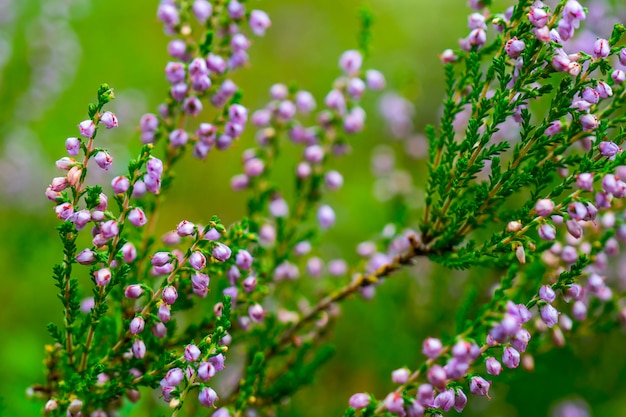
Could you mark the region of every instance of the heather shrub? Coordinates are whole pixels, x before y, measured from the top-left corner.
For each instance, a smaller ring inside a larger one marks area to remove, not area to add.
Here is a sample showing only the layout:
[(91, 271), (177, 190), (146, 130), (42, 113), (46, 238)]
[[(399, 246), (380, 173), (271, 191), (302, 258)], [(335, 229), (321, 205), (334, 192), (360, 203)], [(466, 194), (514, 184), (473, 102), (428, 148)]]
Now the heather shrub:
[[(161, 1), (155, 13), (169, 39), (163, 73), (168, 85), (162, 105), (137, 120), (120, 120), (109, 108), (116, 97), (114, 86), (102, 83), (73, 136), (59, 139), (58, 173), (44, 192), (56, 216), (62, 251), (52, 273), (64, 317), (47, 325), (51, 340), (45, 347), (44, 377), (29, 389), (30, 396), (41, 401), (44, 416), (125, 415), (134, 403), (164, 415), (273, 415), (285, 412), (285, 403), (309, 384), (325, 384), (317, 375), (333, 355), (332, 333), (342, 323), (345, 303), (373, 303), (390, 280), (418, 279), (429, 301), (428, 314), (444, 316), (419, 343), (411, 361), (391, 367), (386, 391), (370, 391), (367, 385), (344, 399), (346, 416), (437, 416), (473, 408), (488, 413), (492, 389), (533, 373), (542, 356), (584, 336), (611, 333), (623, 336), (626, 311), (623, 274), (619, 267), (620, 246), (626, 239), (622, 198), (626, 196), (626, 164), (623, 154), (626, 53), (623, 24), (615, 23), (603, 38), (583, 29), (610, 25), (610, 14), (600, 16), (574, 0), (547, 3), (520, 0), (506, 9), (487, 1), (469, 1), (467, 28), (459, 31), (460, 40), (438, 56), (445, 83), (444, 98), (426, 97), (441, 109), (438, 123), (416, 129), (410, 101), (389, 90), (384, 74), (368, 65), (376, 11), (362, 10), (357, 41), (337, 58), (337, 75), (324, 91), (311, 91), (291, 80), (270, 85), (266, 105), (253, 109), (233, 78), (238, 71), (256, 71), (248, 53), (272, 25), (271, 18), (252, 1)], [(378, 236), (364, 236), (352, 256), (328, 256), (324, 244), (331, 230), (354, 214), (336, 209), (331, 197), (351, 187), (338, 167), (359, 145), (359, 136), (372, 118), (363, 102), (376, 95), (387, 134), (404, 153), (395, 164), (393, 147), (378, 148), (372, 160), (376, 195), (390, 209)], [(220, 164), (221, 154), (240, 153), (240, 172), (230, 179), (231, 192), (246, 195), (245, 216), (227, 225), (211, 210), (211, 185), (191, 191), (207, 197), (204, 217), (176, 219), (164, 234), (157, 233), (161, 213), (181, 171), (196, 163)], [(138, 125), (133, 140), (142, 145), (136, 155), (120, 165), (114, 151), (101, 145), (101, 138), (125, 123)], [(568, 401), (551, 410), (558, 416), (589, 415), (585, 402)], [(411, 332), (389, 325), (382, 341), (392, 345)], [(378, 311), (370, 307), (353, 326), (365, 332)], [(400, 304), (392, 306), (399, 314), (416, 306)], [(413, 176), (423, 176), (421, 192), (413, 184)]]

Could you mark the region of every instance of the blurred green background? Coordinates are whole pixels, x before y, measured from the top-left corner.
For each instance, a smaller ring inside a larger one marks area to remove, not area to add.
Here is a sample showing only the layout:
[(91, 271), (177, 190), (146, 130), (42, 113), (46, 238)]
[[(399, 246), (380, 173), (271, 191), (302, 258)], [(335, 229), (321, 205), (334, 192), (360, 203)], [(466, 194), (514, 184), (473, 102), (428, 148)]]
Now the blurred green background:
[[(42, 192), (55, 174), (54, 161), (64, 155), (64, 138), (75, 135), (77, 123), (86, 117), (86, 104), (94, 99), (98, 84), (108, 81), (118, 96), (112, 107), (120, 119), (121, 128), (100, 136), (119, 162), (118, 169), (139, 147), (135, 127), (142, 112), (155, 110), (167, 88), (163, 73), (167, 39), (155, 17), (156, 1), (0, 0), (0, 232), (0, 278), (2, 282), (2, 306), (0, 310), (0, 416), (27, 416), (40, 414), (42, 404), (26, 399), (27, 386), (43, 379), (43, 345), (51, 341), (44, 327), (48, 321), (61, 322), (61, 311), (50, 274), (52, 265), (60, 259), (61, 248), (54, 229), (58, 221)], [(320, 103), (338, 73), (337, 58), (343, 50), (356, 47), (359, 8), (366, 4), (375, 15), (372, 55), (366, 66), (385, 72), (389, 87), (414, 102), (416, 131), (435, 121), (443, 92), (441, 67), (437, 54), (467, 34), (465, 23), (469, 10), (461, 0), (278, 0), (250, 1), (250, 7), (267, 10), (274, 24), (265, 38), (254, 38), (249, 69), (237, 72), (234, 79), (244, 90), (244, 104), (254, 109), (265, 105), (269, 86), (276, 82), (293, 82), (313, 92)], [(398, 367), (419, 365), (421, 341), (427, 336), (454, 332), (454, 312), (464, 292), (463, 282), (485, 276), (485, 271), (454, 274), (423, 262), (417, 270), (395, 276), (379, 289), (375, 301), (351, 300), (345, 303), (343, 315), (331, 337), (338, 354), (317, 376), (317, 383), (299, 392), (279, 413), (286, 416), (341, 416), (351, 393), (368, 390), (382, 397), (391, 388), (390, 371)], [(546, 416), (563, 398), (585, 398), (595, 416), (626, 416), (625, 336), (623, 331), (607, 335), (579, 335), (561, 349), (537, 355), (535, 373), (505, 371), (494, 386), (491, 400), (470, 400), (467, 416)], [(379, 115), (376, 95), (369, 95), (364, 104), (369, 116), (367, 132), (352, 139), (353, 152), (335, 164), (345, 177), (345, 188), (326, 199), (337, 209), (338, 225), (324, 237), (323, 253), (355, 261), (354, 248), (359, 241), (376, 237), (388, 220), (397, 213), (397, 207), (379, 202), (373, 195), (372, 150), (382, 144), (395, 151), (398, 162), (404, 162), (416, 185), (424, 184), (425, 163), (401, 156), (402, 144), (391, 141)], [(211, 153), (207, 161), (185, 160), (160, 222), (159, 231), (170, 230), (181, 218), (202, 221), (217, 213), (228, 224), (244, 214), (246, 196), (229, 191), (229, 178), (240, 171), (240, 151), (254, 144), (251, 129), (232, 151)], [(128, 416), (149, 415), (139, 407)]]

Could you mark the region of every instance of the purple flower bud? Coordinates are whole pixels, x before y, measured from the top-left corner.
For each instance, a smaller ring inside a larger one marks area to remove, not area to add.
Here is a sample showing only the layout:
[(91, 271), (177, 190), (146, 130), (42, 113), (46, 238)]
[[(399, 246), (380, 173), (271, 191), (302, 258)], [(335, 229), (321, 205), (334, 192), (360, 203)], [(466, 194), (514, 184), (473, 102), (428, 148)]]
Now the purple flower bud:
[(135, 208), (130, 211), (128, 215), (128, 219), (134, 226), (139, 227), (143, 226), (147, 223), (147, 219), (144, 212), (139, 208)]
[(158, 6), (157, 15), (158, 19), (168, 26), (174, 26), (178, 25), (179, 21), (180, 21), (178, 11), (174, 5), (163, 3)]
[(200, 392), (198, 396), (198, 400), (200, 404), (206, 407), (212, 407), (215, 401), (219, 399), (216, 393), (212, 388), (208, 387), (204, 387)]
[(183, 146), (187, 143), (188, 139), (188, 135), (186, 131), (183, 129), (175, 129), (170, 133), (169, 138), (170, 144), (175, 147), (178, 147)]
[(173, 305), (177, 299), (178, 298), (178, 294), (175, 287), (171, 286), (166, 286), (163, 290), (162, 294), (162, 298), (165, 304), (169, 305)]
[(470, 381), (470, 391), (473, 395), (480, 396), (485, 396), (489, 397), (489, 389), (491, 384), (492, 383), (479, 376), (473, 376)]
[(187, 45), (184, 41), (179, 39), (176, 39), (169, 42), (167, 48), (168, 54), (172, 57), (184, 61), (188, 59), (187, 49)]
[(144, 358), (144, 357), (146, 353), (146, 348), (145, 344), (142, 340), (138, 339), (136, 339), (133, 343), (131, 349), (133, 354), (135, 358), (140, 359)]
[(581, 123), (583, 130), (584, 131), (588, 132), (593, 130), (597, 127), (599, 122), (596, 116), (592, 114), (588, 113), (581, 115), (579, 119)]
[(513, 348), (520, 352), (525, 352), (529, 341), (530, 341), (531, 337), (530, 333), (525, 328), (520, 328), (512, 339), (511, 342)]
[(172, 368), (167, 372), (165, 376), (160, 383), (162, 387), (175, 387), (181, 383), (184, 380), (185, 376), (184, 372), (179, 368)]
[(363, 109), (359, 107), (354, 107), (351, 111), (344, 119), (344, 130), (349, 134), (357, 133), (363, 130), (365, 122), (366, 113)]
[(589, 191), (593, 191), (593, 173), (582, 173), (577, 175), (576, 184), (578, 188)]
[(461, 413), (464, 409), (467, 403), (467, 398), (465, 394), (462, 389), (456, 387), (455, 392), (456, 394), (454, 404), (454, 409), (459, 413)]
[(209, 285), (210, 279), (208, 275), (196, 272), (191, 276), (192, 286), (195, 293), (202, 296), (206, 296), (206, 291)]
[(123, 256), (124, 261), (128, 264), (132, 262), (136, 259), (137, 255), (137, 251), (135, 247), (131, 242), (128, 242), (124, 244), (120, 250)]
[(269, 205), (269, 211), (272, 217), (280, 218), (288, 216), (289, 212), (289, 208), (287, 202), (283, 198), (279, 197), (280, 198), (274, 198), (270, 200)]
[(189, 258), (189, 262), (193, 269), (198, 270), (200, 270), (206, 267), (206, 259), (204, 255), (199, 251), (194, 251), (190, 256)]
[(473, 13), (468, 16), (468, 28), (471, 29), (483, 28), (486, 29), (485, 19), (484, 15), (483, 15), (479, 13)]
[(237, 52), (238, 51), (243, 51), (247, 50), (250, 46), (250, 42), (247, 37), (243, 34), (242, 33), (238, 33), (232, 36), (230, 44), (233, 51)]
[(158, 310), (158, 314), (157, 314), (159, 318), (163, 323), (167, 323), (170, 319), (171, 318), (171, 314), (170, 307), (166, 304), (161, 304)]
[(575, 220), (567, 220), (566, 222), (566, 226), (568, 231), (572, 237), (578, 239), (582, 236), (583, 232), (581, 225)]
[(599, 95), (599, 97), (605, 99), (612, 96), (613, 94), (612, 88), (606, 83), (602, 81), (599, 81), (597, 85), (595, 90)]
[(539, 7), (532, 7), (528, 15), (529, 20), (535, 27), (539, 28), (544, 27), (547, 23), (550, 17), (548, 13), (543, 9)]
[[(183, 102), (183, 110), (185, 113), (195, 117), (202, 112), (203, 107), (201, 102), (196, 96), (191, 96), (186, 98)], [(178, 146), (174, 144), (174, 140), (170, 134), (170, 140), (174, 146)], [(179, 131), (183, 132), (185, 131), (179, 128)], [(182, 144), (186, 143), (186, 138)], [(186, 136), (186, 131), (185, 134)]]
[(125, 176), (117, 176), (112, 180), (111, 185), (115, 194), (122, 194), (126, 192), (129, 188), (130, 187), (130, 183), (129, 179)]
[(545, 134), (550, 137), (555, 135), (561, 132), (562, 128), (562, 122), (559, 120), (554, 120), (546, 129)]
[(404, 412), (404, 402), (401, 394), (393, 392), (387, 395), (387, 396), (383, 402), (383, 406), (391, 413), (399, 414)]
[(208, 69), (221, 74), (226, 70), (227, 65), (225, 61), (221, 56), (210, 53), (207, 57), (206, 61)]
[(172, 84), (176, 84), (181, 83), (185, 81), (186, 72), (185, 69), (184, 64), (177, 62), (169, 62), (166, 64), (165, 71), (167, 80)]
[(340, 90), (334, 89), (329, 92), (325, 98), (325, 103), (327, 107), (331, 109), (336, 110), (341, 114), (345, 113), (346, 103), (345, 98), (343, 94)]
[(140, 297), (143, 293), (144, 291), (140, 284), (133, 284), (125, 288), (125, 297), (131, 299), (136, 299)]
[(256, 287), (257, 283), (257, 279), (253, 276), (249, 276), (243, 281), (242, 285), (244, 289), (245, 292), (252, 292)]
[(289, 121), (295, 116), (296, 112), (296, 106), (293, 102), (288, 100), (283, 100), (285, 101), (281, 101), (276, 110), (277, 117), (283, 121)]
[(271, 27), (271, 21), (268, 15), (264, 11), (258, 10), (252, 10), (250, 14), (249, 20), (249, 24), (252, 31), (255, 35), (259, 36), (263, 36), (267, 28)]
[(111, 156), (105, 151), (99, 151), (94, 157), (94, 159), (98, 166), (102, 169), (106, 171), (108, 171), (111, 166), (113, 162), (113, 160)]
[(296, 95), (295, 99), (296, 105), (299, 111), (304, 114), (308, 114), (315, 109), (316, 105), (315, 99), (311, 93), (307, 91), (299, 91)]
[(308, 274), (309, 275), (314, 278), (319, 278), (322, 274), (324, 265), (322, 260), (320, 258), (316, 257), (312, 257), (307, 261), (306, 270)]
[(187, 94), (188, 88), (187, 84), (183, 82), (179, 83), (177, 83), (172, 85), (170, 89), (170, 93), (172, 97), (174, 100), (179, 102), (183, 100)]
[(596, 40), (594, 44), (593, 51), (593, 55), (595, 58), (599, 58), (603, 59), (608, 57), (610, 53), (610, 46), (607, 40), (605, 39), (599, 38), (601, 39)]
[(237, 123), (243, 125), (247, 122), (248, 114), (248, 110), (243, 106), (238, 104), (234, 104), (229, 107), (229, 117), (232, 122)]
[(94, 297), (90, 297), (83, 299), (80, 304), (80, 309), (83, 313), (87, 314), (91, 312), (93, 310), (95, 303)]
[(540, 225), (538, 229), (538, 233), (540, 238), (547, 241), (551, 241), (555, 239), (556, 237), (556, 230), (552, 225), (545, 223), (541, 225)]
[(430, 407), (434, 406), (434, 391), (432, 385), (428, 384), (422, 384), (418, 387), (417, 394), (417, 399), (418, 403), (426, 407)]
[(569, 245), (564, 247), (561, 253), (561, 257), (566, 264), (571, 264), (575, 262), (578, 258), (578, 254), (577, 249)]
[(248, 310), (248, 314), (251, 320), (258, 323), (262, 321), (265, 315), (265, 312), (263, 308), (260, 304), (254, 304), (250, 306)]
[(615, 70), (611, 73), (611, 77), (615, 84), (622, 84), (625, 80), (626, 82), (626, 74), (624, 71), (620, 70)]
[(244, 167), (244, 171), (247, 177), (255, 177), (260, 176), (263, 172), (265, 168), (265, 165), (262, 159), (256, 158), (251, 158), (245, 162)]
[(361, 409), (367, 407), (370, 403), (370, 396), (364, 393), (356, 393), (351, 396), (349, 400), (349, 406), (354, 408), (357, 409)]
[[(576, 202), (568, 205), (568, 213), (572, 219), (577, 220), (582, 220), (586, 217), (587, 213), (587, 210), (582, 202)], [(608, 174), (611, 175), (613, 174)]]
[(266, 109), (262, 109), (253, 113), (252, 118), (252, 124), (257, 127), (264, 127), (269, 125), (271, 121), (272, 114), (270, 110)]
[(179, 236), (183, 237), (192, 235), (195, 231), (195, 225), (187, 220), (182, 220), (177, 226), (177, 232)]
[(81, 145), (81, 140), (75, 137), (71, 137), (66, 139), (65, 144), (66, 150), (69, 155), (73, 156), (77, 156), (79, 153)]
[(195, 0), (193, 4), (192, 9), (194, 15), (198, 22), (204, 25), (210, 17), (212, 13), (212, 4), (205, 0)]
[(216, 373), (216, 370), (212, 363), (207, 362), (203, 362), (199, 365), (198, 369), (197, 374), (199, 378), (203, 381), (207, 381), (214, 377)]
[(116, 117), (112, 112), (108, 111), (104, 113), (103, 113), (101, 117), (101, 121), (105, 126), (108, 129), (118, 127), (118, 121)]
[(435, 401), (434, 403), (435, 407), (440, 409), (444, 411), (448, 411), (454, 406), (455, 400), (455, 395), (453, 389), (449, 389), (442, 392), (435, 397)]
[(600, 94), (595, 89), (588, 87), (587, 87), (583, 90), (582, 94), (582, 98), (589, 103), (593, 104), (597, 104), (599, 100), (600, 96)]
[(66, 177), (54, 177), (49, 187), (52, 191), (57, 192), (59, 192), (63, 190), (69, 186), (69, 183)]
[(378, 91), (385, 88), (386, 82), (383, 74), (376, 70), (368, 70), (366, 73), (366, 81), (368, 88), (374, 91)]
[(97, 270), (94, 274), (94, 276), (96, 285), (101, 286), (106, 286), (110, 281), (112, 277), (112, 276), (111, 272), (109, 268), (104, 268)]
[(160, 322), (156, 322), (152, 328), (151, 331), (153, 335), (157, 338), (162, 338), (166, 336), (167, 334), (167, 330), (166, 326), (162, 323)]
[(505, 50), (508, 56), (515, 59), (519, 57), (525, 48), (525, 43), (521, 40), (517, 39), (517, 37), (515, 37), (506, 42), (505, 46)]
[(391, 375), (392, 382), (396, 383), (397, 384), (406, 384), (410, 375), (410, 373), (408, 369), (404, 368), (400, 368), (393, 371)]
[(540, 289), (539, 291), (539, 295), (541, 299), (549, 303), (551, 303), (556, 299), (556, 295), (554, 291), (551, 286), (547, 285), (543, 285)]
[(209, 362), (214, 366), (217, 372), (221, 372), (225, 367), (225, 359), (224, 355), (220, 353), (219, 355), (213, 356), (209, 358)]
[(253, 258), (250, 253), (246, 250), (242, 249), (243, 250), (239, 250), (236, 256), (236, 266), (243, 270), (248, 270), (252, 267)]
[[(79, 129), (80, 135), (86, 138), (92, 138), (95, 132), (96, 127), (92, 120), (85, 120), (78, 125)], [(66, 142), (66, 148), (67, 146), (67, 140)], [(70, 153), (70, 155), (75, 155), (71, 153)], [(69, 149), (68, 152), (69, 154)]]
[(328, 270), (329, 274), (333, 276), (338, 277), (342, 276), (346, 274), (348, 269), (346, 261), (342, 259), (334, 259), (336, 260), (331, 260), (328, 264)]
[(299, 270), (297, 266), (287, 261), (285, 261), (278, 265), (274, 271), (273, 277), (275, 281), (286, 280), (296, 280), (299, 276)]
[(339, 62), (339, 66), (345, 73), (349, 75), (354, 76), (358, 73), (361, 67), (363, 58), (359, 51), (353, 50), (348, 50), (343, 53), (341, 57)]
[(600, 153), (604, 156), (608, 157), (612, 157), (616, 155), (617, 153), (621, 151), (621, 150), (618, 145), (610, 141), (602, 141), (599, 145)]
[(586, 15), (584, 9), (577, 0), (568, 0), (565, 5), (563, 9), (562, 14), (563, 18), (570, 21), (577, 20), (586, 20)]
[(227, 8), (230, 17), (235, 20), (243, 18), (245, 14), (245, 7), (243, 4), (236, 0), (231, 0), (228, 4)]
[(102, 223), (100, 227), (100, 231), (102, 235), (105, 239), (110, 239), (118, 235), (119, 233), (119, 227), (117, 222), (113, 220), (109, 220), (109, 221)]
[(144, 330), (145, 323), (144, 319), (140, 316), (138, 316), (132, 319), (129, 326), (129, 330), (132, 335), (136, 335)]
[(546, 326), (551, 327), (555, 325), (559, 320), (559, 313), (556, 308), (552, 307), (549, 303), (540, 308), (541, 318), (546, 325)]
[(550, 199), (539, 199), (536, 204), (535, 209), (538, 215), (542, 217), (548, 217), (553, 212), (554, 208), (554, 202)]
[(626, 66), (626, 48), (622, 48), (619, 53), (618, 57), (621, 64), (621, 65)]
[(585, 319), (586, 319), (587, 313), (587, 307), (582, 301), (578, 300), (573, 303), (572, 308), (572, 315), (576, 320), (581, 321)]
[(230, 258), (232, 253), (230, 248), (227, 246), (223, 244), (218, 242), (212, 251), (212, 256), (219, 261), (224, 262)]
[(309, 162), (317, 164), (323, 161), (324, 155), (324, 151), (322, 147), (318, 145), (312, 145), (305, 148), (304, 153), (304, 158)]
[(446, 64), (454, 62), (458, 59), (458, 57), (454, 52), (452, 49), (446, 49), (441, 53), (439, 57), (442, 64)]
[(430, 358), (434, 359), (438, 357), (441, 353), (443, 349), (442, 343), (439, 339), (435, 338), (428, 338), (423, 341), (422, 351), (424, 355)]
[(201, 351), (200, 350), (197, 346), (193, 344), (190, 344), (185, 347), (184, 356), (185, 360), (188, 362), (194, 362), (199, 359), (201, 355)]
[(151, 260), (151, 264), (154, 266), (162, 266), (170, 262), (171, 258), (170, 252), (166, 252), (162, 251), (163, 252), (158, 252), (154, 254)]
[(502, 365), (493, 357), (488, 357), (485, 362), (486, 368), (487, 373), (492, 374), (490, 375), (498, 376), (500, 373), (502, 369)]
[(351, 98), (356, 99), (360, 99), (364, 92), (365, 92), (366, 86), (365, 82), (359, 78), (353, 78), (349, 80), (349, 81), (346, 87), (346, 91)]
[(472, 30), (466, 39), (471, 46), (475, 46), (479, 49), (486, 44), (486, 34), (485, 30), (481, 28), (477, 28)]
[(76, 260), (79, 264), (84, 265), (88, 265), (93, 264), (96, 260), (95, 253), (89, 249), (85, 249), (82, 251), (77, 255), (76, 256)]
[(249, 179), (247, 175), (243, 174), (239, 174), (231, 178), (231, 188), (235, 191), (239, 191), (243, 190), (248, 187), (249, 183)]
[(512, 347), (506, 347), (503, 352), (502, 356), (502, 360), (503, 364), (509, 368), (513, 369), (518, 367), (520, 362), (520, 354), (517, 350)]
[(447, 375), (444, 369), (439, 365), (433, 365), (428, 371), (427, 376), (429, 382), (437, 388), (442, 389), (445, 387), (447, 379)]
[(327, 229), (335, 224), (335, 213), (331, 207), (327, 205), (322, 205), (318, 210), (317, 216), (319, 224), (322, 229)]
[(138, 199), (144, 196), (146, 192), (146, 187), (145, 183), (141, 180), (136, 180), (135, 185), (134, 183), (132, 194), (131, 196)]

